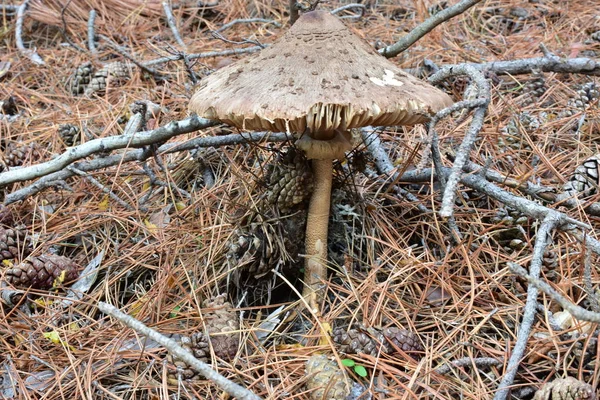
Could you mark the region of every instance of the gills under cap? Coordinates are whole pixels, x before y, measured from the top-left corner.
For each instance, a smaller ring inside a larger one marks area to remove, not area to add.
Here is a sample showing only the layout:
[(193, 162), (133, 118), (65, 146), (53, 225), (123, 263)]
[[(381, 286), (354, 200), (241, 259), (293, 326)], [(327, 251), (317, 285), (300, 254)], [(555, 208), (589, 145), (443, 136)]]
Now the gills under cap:
[(302, 15), (284, 35), (269, 47), (256, 54), (221, 69), (202, 80), (188, 107), (203, 118), (216, 119), (236, 127), (249, 130), (287, 131), (301, 133), (306, 131), (315, 139), (329, 139), (335, 130), (345, 130), (369, 125), (378, 126), (410, 125), (425, 122), (431, 115), (452, 103), (450, 97), (440, 90), (408, 74), (380, 55), (366, 42), (354, 34), (336, 17), (325, 11), (312, 11)]

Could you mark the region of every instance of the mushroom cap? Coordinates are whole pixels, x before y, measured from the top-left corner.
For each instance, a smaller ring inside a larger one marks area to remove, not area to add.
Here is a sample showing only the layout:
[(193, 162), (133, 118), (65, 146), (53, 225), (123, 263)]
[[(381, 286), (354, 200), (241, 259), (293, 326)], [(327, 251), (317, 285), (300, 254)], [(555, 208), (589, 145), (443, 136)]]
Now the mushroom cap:
[(365, 41), (351, 32), (338, 18), (325, 11), (312, 11), (302, 15), (286, 33), (269, 47), (217, 71), (202, 80), (189, 105), (189, 110), (205, 118), (218, 120), (242, 129), (307, 133), (315, 139), (330, 139), (336, 130), (344, 130), (371, 125), (380, 126), (411, 125), (427, 121), (431, 115), (452, 103), (451, 98), (440, 90), (406, 73), (379, 54)]

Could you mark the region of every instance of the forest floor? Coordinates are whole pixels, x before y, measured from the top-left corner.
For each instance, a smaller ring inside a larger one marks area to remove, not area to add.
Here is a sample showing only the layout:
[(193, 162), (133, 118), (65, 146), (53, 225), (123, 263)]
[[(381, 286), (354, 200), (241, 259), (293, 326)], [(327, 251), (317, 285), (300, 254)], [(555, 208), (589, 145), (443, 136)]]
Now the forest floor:
[[(306, 360), (324, 353), (358, 385), (349, 398), (396, 399), (492, 399), (509, 370), (508, 361), (518, 340), (529, 284), (509, 269), (510, 262), (529, 268), (542, 219), (510, 207), (487, 194), (459, 184), (454, 219), (460, 237), (458, 241), (439, 214), (440, 188), (435, 180), (390, 182), (362, 143), (336, 166), (329, 245), (331, 267), (320, 315), (311, 314), (300, 303), (306, 202), (283, 214), (268, 202), (269, 180), (293, 145), (262, 142), (153, 153), (162, 143), (144, 148), (152, 155), (144, 162), (120, 162), (108, 168), (72, 171), (43, 190), (34, 190), (0, 209), (0, 247), (12, 240), (13, 246), (2, 254), (3, 304), (0, 309), (0, 397), (27, 399), (226, 399), (224, 391), (180, 362), (180, 375), (168, 351), (98, 310), (98, 301), (109, 303), (156, 330), (190, 346), (225, 377), (266, 399), (313, 399), (317, 396)], [(161, 1), (69, 0), (61, 11), (60, 0), (31, 1), (20, 23), (13, 3), (0, 1), (0, 138), (5, 170), (49, 161), (72, 146), (129, 132), (135, 122), (139, 130), (149, 130), (189, 117), (187, 106), (197, 80), (247, 55), (226, 52), (272, 43), (289, 28), (288, 0), (222, 0), (173, 2), (172, 13), (183, 43), (178, 42), (168, 24)], [(532, 71), (519, 75), (488, 73), (492, 98), (470, 160), (521, 184), (528, 182), (560, 191), (579, 165), (599, 152), (600, 130), (597, 78), (582, 74)], [(427, 79), (426, 59), (439, 66), (542, 57), (541, 44), (561, 59), (586, 57), (600, 61), (600, 18), (597, 1), (486, 0), (443, 23), (391, 61)], [(549, 296), (541, 295), (508, 398), (529, 399), (546, 383), (573, 376), (557, 398), (584, 399), (599, 386), (597, 325), (575, 318)], [(571, 231), (555, 230), (543, 256), (541, 277), (577, 305), (594, 310), (600, 300), (598, 259)], [(455, 2), (364, 0), (364, 15), (356, 8), (337, 13), (353, 31), (377, 49), (396, 42), (423, 21)], [(376, 130), (398, 173), (430, 168), (426, 126)], [(64, 274), (52, 281), (51, 287), (16, 292), (8, 278), (14, 268), (28, 270), (34, 259), (47, 268), (75, 264), (89, 275), (74, 297)], [(472, 118), (467, 111), (453, 114), (437, 126), (447, 167)], [(595, 239), (597, 219), (583, 207), (561, 207), (498, 182), (502, 189), (565, 213), (591, 227), (586, 234)], [(235, 326), (236, 332), (215, 337), (233, 349), (227, 358), (201, 347), (204, 329)], [(170, 144), (237, 133), (219, 125), (171, 138)], [(454, 77), (441, 85), (457, 101), (462, 99), (468, 80)], [(401, 348), (381, 345), (385, 328), (401, 332)], [(131, 150), (126, 148), (89, 154), (80, 162), (104, 160)], [(32, 179), (4, 186), (3, 199), (34, 184)], [(95, 10), (96, 52), (88, 46), (89, 11)], [(142, 70), (122, 55), (123, 51), (142, 64), (171, 55), (174, 61), (150, 63)], [(350, 2), (331, 0), (320, 3), (318, 9), (333, 10)], [(592, 187), (585, 202), (590, 205), (600, 197)], [(591, 160), (587, 171), (597, 176), (598, 161)], [(182, 54), (208, 53), (185, 61)], [(263, 18), (227, 26), (232, 20)], [(94, 69), (97, 77), (91, 84), (87, 80)], [(27, 49), (17, 49), (19, 35)], [(401, 188), (417, 198), (408, 201)]]

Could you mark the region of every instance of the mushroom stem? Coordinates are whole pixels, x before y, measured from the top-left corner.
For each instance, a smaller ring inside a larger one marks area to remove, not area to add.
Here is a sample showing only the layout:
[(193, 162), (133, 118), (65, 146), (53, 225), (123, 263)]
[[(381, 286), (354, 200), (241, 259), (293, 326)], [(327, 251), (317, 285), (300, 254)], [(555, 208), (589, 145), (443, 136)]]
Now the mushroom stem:
[(310, 200), (307, 221), (305, 244), (305, 251), (306, 255), (305, 266), (305, 282), (303, 292), (303, 296), (308, 302), (311, 309), (318, 310), (320, 301), (322, 297), (322, 293), (319, 287), (322, 281), (326, 280), (327, 274), (327, 244), (328, 228), (332, 182), (333, 159), (327, 159), (321, 160), (315, 159), (312, 162), (314, 181), (313, 193)]

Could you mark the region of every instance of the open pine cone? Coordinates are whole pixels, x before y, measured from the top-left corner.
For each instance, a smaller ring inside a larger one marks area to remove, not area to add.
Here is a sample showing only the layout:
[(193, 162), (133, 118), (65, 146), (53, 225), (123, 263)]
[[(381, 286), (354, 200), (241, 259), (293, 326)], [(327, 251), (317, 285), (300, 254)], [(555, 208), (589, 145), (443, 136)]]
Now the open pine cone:
[(596, 399), (592, 386), (588, 384), (571, 377), (556, 379), (554, 381), (545, 383), (534, 395), (533, 400), (592, 400)]
[[(206, 334), (203, 329), (195, 333), (190, 337), (183, 337), (181, 340), (181, 345), (186, 348), (199, 360), (209, 363), (211, 358), (210, 350), (209, 346), (212, 346), (215, 356), (228, 361), (233, 359), (237, 353), (240, 341), (239, 324), (239, 318), (230, 302), (226, 302), (226, 295), (220, 295), (203, 303), (203, 307), (208, 309), (203, 315), (206, 328)], [(197, 373), (184, 362), (176, 357), (169, 355), (167, 360), (183, 371), (181, 376), (185, 379), (193, 379), (197, 378)], [(173, 373), (168, 376), (172, 381), (176, 381), (178, 375)]]
[(305, 156), (301, 151), (291, 148), (286, 152), (281, 154), (277, 159), (275, 164), (270, 167), (270, 173), (268, 179), (268, 186), (267, 201), (271, 204), (277, 205), (282, 212), (286, 212), (309, 198), (313, 190), (312, 171), (308, 162)]
[(391, 327), (385, 328), (381, 331), (374, 328), (366, 328), (358, 323), (349, 329), (340, 327), (332, 331), (333, 341), (339, 345), (339, 351), (348, 354), (368, 354), (376, 358), (379, 353), (388, 354), (392, 354), (398, 350), (402, 350), (406, 353), (414, 353), (424, 351), (417, 334), (412, 332), (395, 327)]
[(26, 229), (22, 226), (11, 228), (4, 228), (0, 227), (0, 261), (5, 260), (20, 259), (30, 254), (31, 250), (31, 244), (29, 239), (26, 234)]
[(95, 72), (88, 85), (85, 90), (85, 95), (89, 95), (96, 93), (104, 92), (108, 85), (113, 86), (119, 86), (131, 78), (131, 66), (127, 63), (117, 61), (104, 65), (102, 68)]
[(306, 386), (310, 393), (310, 399), (317, 400), (325, 399), (332, 400), (344, 400), (350, 393), (350, 387), (345, 380), (343, 372), (335, 361), (328, 359), (325, 354), (314, 355), (307, 361), (306, 368), (306, 373), (307, 379)]
[(74, 280), (78, 277), (79, 267), (76, 263), (67, 257), (50, 254), (45, 254), (38, 256), (32, 256), (27, 258), (20, 263), (8, 269), (5, 273), (5, 281), (17, 288), (30, 288), (43, 290), (52, 288), (57, 283), (66, 283)]

